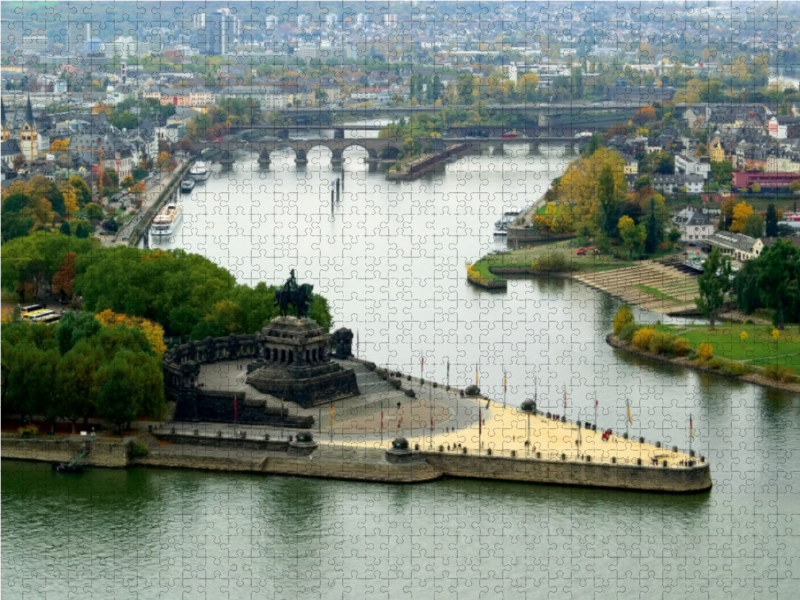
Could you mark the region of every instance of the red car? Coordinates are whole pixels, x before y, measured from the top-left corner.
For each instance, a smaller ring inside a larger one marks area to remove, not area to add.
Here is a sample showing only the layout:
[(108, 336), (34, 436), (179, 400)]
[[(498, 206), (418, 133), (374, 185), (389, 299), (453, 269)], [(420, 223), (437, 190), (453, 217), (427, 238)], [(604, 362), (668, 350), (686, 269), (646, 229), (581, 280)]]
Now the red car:
[(577, 255), (582, 256), (587, 254), (587, 248), (579, 248), (577, 251)]

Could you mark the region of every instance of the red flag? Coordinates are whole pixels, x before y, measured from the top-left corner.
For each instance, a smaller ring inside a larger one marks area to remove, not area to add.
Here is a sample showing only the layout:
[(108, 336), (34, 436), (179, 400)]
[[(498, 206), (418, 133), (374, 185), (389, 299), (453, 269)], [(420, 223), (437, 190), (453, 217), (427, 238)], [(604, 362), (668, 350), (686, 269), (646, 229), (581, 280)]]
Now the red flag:
[(566, 386), (564, 389), (564, 397), (563, 404), (565, 410), (567, 407), (567, 397)]
[(421, 357), (421, 368), (424, 368), (424, 361), (425, 361), (424, 357)]
[(482, 431), (482, 415), (480, 407), (479, 409), (479, 436), (481, 435)]
[(238, 420), (238, 407), (237, 398), (234, 398), (233, 402), (234, 414), (234, 421)]
[(431, 424), (431, 431), (433, 431), (434, 427), (434, 421), (431, 417), (430, 426)]
[(403, 417), (401, 416), (397, 424), (397, 425), (399, 429), (401, 425), (403, 420)]
[(595, 406), (597, 407), (599, 404), (599, 402), (596, 398), (595, 400)]

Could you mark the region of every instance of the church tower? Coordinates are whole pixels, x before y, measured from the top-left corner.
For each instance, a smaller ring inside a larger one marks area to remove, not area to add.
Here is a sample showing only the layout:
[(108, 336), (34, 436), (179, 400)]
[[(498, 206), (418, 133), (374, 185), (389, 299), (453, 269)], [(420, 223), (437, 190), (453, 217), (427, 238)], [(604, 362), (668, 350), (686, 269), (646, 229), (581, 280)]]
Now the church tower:
[(38, 126), (33, 116), (33, 114), (30, 96), (28, 96), (24, 122), (20, 130), (20, 149), (29, 163), (34, 161), (38, 156)]
[(1, 139), (3, 142), (9, 140), (12, 136), (12, 131), (7, 122), (6, 117), (6, 113), (4, 104), (1, 98), (0, 100), (0, 123), (2, 127), (2, 135)]

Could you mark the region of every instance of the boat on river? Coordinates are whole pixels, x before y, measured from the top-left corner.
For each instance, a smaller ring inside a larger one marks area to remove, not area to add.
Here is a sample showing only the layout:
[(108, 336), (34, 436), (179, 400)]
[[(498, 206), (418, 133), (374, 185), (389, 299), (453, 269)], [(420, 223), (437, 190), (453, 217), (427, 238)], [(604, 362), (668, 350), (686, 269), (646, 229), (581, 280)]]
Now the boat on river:
[(196, 184), (194, 180), (190, 178), (187, 178), (182, 181), (180, 185), (181, 191), (185, 193), (190, 193)]
[(196, 181), (205, 181), (209, 177), (210, 173), (210, 166), (208, 162), (202, 161), (197, 161), (191, 168), (189, 172), (190, 177)]
[(173, 203), (169, 203), (164, 210), (155, 216), (150, 227), (150, 233), (155, 236), (164, 236), (171, 235), (180, 223), (182, 219), (182, 214), (183, 210), (181, 205)]

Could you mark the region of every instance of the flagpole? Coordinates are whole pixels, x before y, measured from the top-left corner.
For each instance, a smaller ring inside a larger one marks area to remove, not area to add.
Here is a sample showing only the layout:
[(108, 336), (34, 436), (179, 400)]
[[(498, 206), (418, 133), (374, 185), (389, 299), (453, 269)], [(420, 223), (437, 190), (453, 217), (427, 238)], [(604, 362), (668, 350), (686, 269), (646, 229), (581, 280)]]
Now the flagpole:
[(424, 356), (422, 356), (420, 362), (420, 389), (422, 389), (423, 384), (423, 380), (424, 360)]
[(598, 423), (598, 418), (597, 414), (598, 412), (598, 401), (596, 395), (596, 390), (595, 392), (595, 405), (594, 410), (595, 408), (594, 424), (595, 428), (597, 427)]
[(432, 406), (433, 406), (432, 395), (432, 385), (429, 385), (429, 397), (430, 419), (430, 449), (433, 450), (433, 436), (434, 426)]
[(383, 436), (384, 424), (384, 413), (382, 403), (382, 399), (380, 402), (381, 415), (380, 428), (381, 443), (381, 447), (382, 447), (384, 440)]
[(504, 393), (503, 398), (503, 405), (505, 408), (506, 404), (507, 382), (507, 378), (506, 373), (504, 367), (504, 363), (503, 365), (503, 389)]
[(449, 387), (450, 367), (449, 357), (448, 356), (447, 363), (447, 374), (446, 379), (448, 389)]
[(689, 419), (689, 428), (690, 432), (689, 439), (689, 445), (690, 455), (691, 457), (692, 447), (692, 443), (694, 436), (693, 425), (693, 421), (691, 413), (690, 412)]

